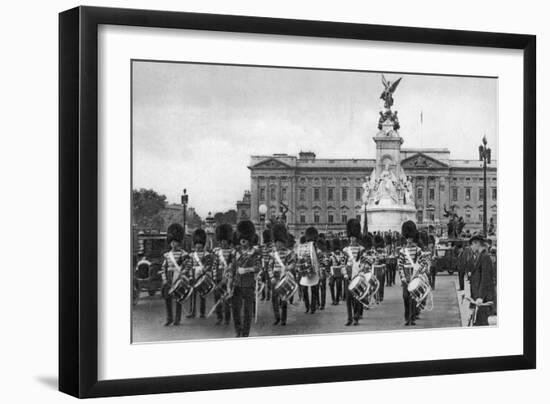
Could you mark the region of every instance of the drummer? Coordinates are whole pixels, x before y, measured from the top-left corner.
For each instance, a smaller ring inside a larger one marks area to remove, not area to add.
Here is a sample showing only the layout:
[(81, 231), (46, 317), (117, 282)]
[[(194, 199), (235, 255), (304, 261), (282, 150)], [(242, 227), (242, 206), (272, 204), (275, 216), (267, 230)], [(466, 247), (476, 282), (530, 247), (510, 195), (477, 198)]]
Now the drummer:
[(386, 278), (386, 270), (387, 256), (385, 248), (385, 239), (378, 233), (374, 238), (374, 264), (373, 262), (374, 273), (378, 280), (380, 285), (378, 291), (376, 295), (376, 300), (377, 304), (381, 303), (384, 299), (384, 290)]
[(163, 254), (164, 260), (161, 267), (162, 289), (162, 296), (164, 297), (166, 310), (166, 321), (163, 326), (168, 326), (172, 325), (176, 326), (180, 325), (182, 312), (182, 305), (178, 302), (175, 303), (176, 308), (175, 319), (173, 315), (173, 299), (170, 293), (170, 289), (183, 274), (183, 266), (185, 261), (188, 257), (188, 253), (179, 246), (183, 240), (184, 234), (183, 228), (179, 223), (174, 223), (169, 226), (167, 230), (167, 244), (170, 246), (170, 250)]
[[(194, 231), (193, 238), (194, 249), (190, 254), (190, 259), (188, 260), (187, 271), (194, 285), (202, 276), (211, 276), (212, 255), (205, 250), (206, 240), (206, 232), (200, 228)], [(196, 304), (197, 292), (193, 291), (190, 301), (190, 312), (187, 316), (187, 318), (196, 318)], [(200, 318), (205, 318), (205, 314), (206, 298), (199, 295), (199, 302), (200, 306), (199, 311)]]
[(283, 223), (275, 223), (272, 228), (274, 247), (269, 254), (269, 259), (267, 264), (270, 280), (272, 292), (272, 305), (274, 316), (274, 325), (280, 324), (285, 327), (287, 320), (287, 311), (288, 305), (287, 301), (282, 299), (276, 291), (275, 286), (287, 273), (294, 279), (294, 275), (296, 260), (296, 256), (293, 250), (287, 247), (288, 239), (287, 229)]
[[(212, 251), (213, 263), (212, 265), (214, 280), (219, 287), (214, 290), (214, 298), (216, 302), (220, 299), (229, 286), (229, 281), (230, 267), (234, 260), (235, 252), (230, 244), (232, 240), (233, 230), (231, 224), (221, 224), (216, 227), (216, 239), (220, 245)], [(216, 310), (217, 320), (216, 325), (220, 325), (223, 321), (225, 325), (229, 325), (231, 314), (230, 303), (228, 300), (224, 300), (216, 306)]]
[(360, 273), (360, 263), (362, 256), (365, 252), (365, 248), (358, 242), (361, 237), (361, 226), (359, 220), (355, 219), (350, 219), (347, 223), (347, 233), (349, 240), (349, 245), (343, 249), (345, 260), (344, 283), (347, 313), (347, 321), (345, 325), (349, 326), (353, 323), (355, 326), (359, 324), (359, 320), (362, 313), (362, 306), (360, 302), (356, 300), (352, 293), (348, 289), (350, 281)]
[(329, 286), (332, 304), (333, 305), (338, 305), (340, 300), (343, 300), (342, 290), (343, 270), (344, 272), (345, 257), (341, 249), (340, 238), (335, 238), (331, 240), (330, 268), (329, 269), (330, 274), (329, 281)]

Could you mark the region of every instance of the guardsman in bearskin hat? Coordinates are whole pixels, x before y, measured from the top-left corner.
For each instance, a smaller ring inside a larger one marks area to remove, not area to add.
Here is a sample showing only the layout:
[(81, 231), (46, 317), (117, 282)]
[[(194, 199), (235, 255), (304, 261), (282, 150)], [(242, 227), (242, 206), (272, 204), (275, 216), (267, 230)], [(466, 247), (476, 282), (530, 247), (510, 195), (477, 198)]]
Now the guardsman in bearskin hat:
[(240, 247), (235, 256), (234, 266), (233, 264), (232, 282), (234, 287), (232, 301), (234, 323), (237, 337), (248, 337), (249, 335), (253, 310), (255, 302), (255, 292), (257, 277), (261, 269), (261, 254), (258, 248), (253, 245), (254, 239), (256, 235), (254, 225), (250, 220), (245, 220), (237, 223), (237, 236), (239, 241)]
[(288, 239), (287, 229), (283, 223), (275, 223), (272, 229), (274, 245), (269, 253), (269, 260), (267, 264), (270, 281), (272, 289), (272, 304), (274, 315), (274, 325), (280, 324), (284, 326), (287, 320), (287, 311), (288, 303), (278, 295), (274, 288), (281, 278), (288, 274), (294, 277), (295, 273), (296, 257), (293, 250), (287, 247)]
[(271, 283), (269, 280), (268, 268), (270, 259), (270, 255), (274, 247), (271, 235), (272, 231), (273, 230), (267, 229), (262, 232), (262, 244), (260, 248), (261, 253), (262, 257), (262, 264), (261, 279), (265, 286), (262, 291), (261, 299), (262, 301), (271, 299)]
[(429, 275), (430, 285), (433, 290), (435, 290), (435, 284), (437, 271), (435, 258), (436, 256), (435, 242), (435, 238), (431, 233), (428, 237), (428, 251), (430, 254), (430, 262)]
[(425, 258), (426, 257), (421, 248), (417, 245), (416, 241), (419, 237), (415, 223), (410, 220), (402, 223), (402, 235), (406, 242), (399, 251), (398, 262), (398, 270), (403, 292), (405, 326), (416, 325), (415, 321), (417, 313), (416, 304), (412, 298), (408, 290), (408, 283), (419, 273), (427, 269)]
[(170, 293), (170, 289), (181, 276), (185, 276), (185, 262), (188, 257), (188, 253), (180, 247), (184, 237), (184, 231), (181, 225), (174, 223), (169, 226), (167, 230), (167, 243), (171, 249), (163, 254), (164, 259), (160, 271), (162, 279), (162, 295), (165, 299), (166, 313), (166, 321), (164, 325), (168, 326), (172, 324), (176, 326), (181, 324), (182, 307), (181, 303), (176, 302), (176, 314), (174, 319), (173, 312), (173, 299)]
[[(308, 227), (305, 232), (304, 239), (305, 242), (298, 246), (297, 257), (297, 269), (300, 280), (300, 284), (305, 307), (305, 313), (309, 313), (314, 314), (317, 308), (319, 289), (319, 283), (321, 267), (321, 263), (319, 259), (321, 253), (316, 244), (318, 233), (316, 227)], [(311, 298), (310, 300), (309, 288), (311, 288)]]
[(328, 242), (322, 233), (321, 233), (317, 244), (319, 253), (318, 257), (320, 266), (319, 281), (319, 286), (318, 300), (317, 304), (320, 310), (324, 310), (326, 303), (326, 293), (327, 279), (329, 275), (330, 265), (330, 252), (328, 249)]
[(358, 326), (360, 317), (362, 316), (362, 307), (361, 303), (357, 301), (348, 288), (350, 281), (362, 271), (361, 263), (366, 249), (358, 242), (361, 238), (361, 226), (358, 219), (350, 219), (347, 223), (347, 233), (349, 241), (349, 245), (343, 249), (345, 260), (344, 287), (346, 296), (347, 318), (346, 326), (353, 324)]
[[(216, 239), (219, 244), (212, 252), (213, 263), (212, 266), (214, 280), (218, 286), (214, 290), (214, 298), (217, 303), (228, 290), (228, 279), (231, 268), (235, 258), (235, 251), (231, 246), (233, 231), (231, 224), (222, 224), (216, 227)], [(217, 320), (216, 325), (223, 323), (229, 324), (231, 313), (230, 301), (222, 300), (216, 307)]]
[[(212, 264), (212, 257), (210, 253), (205, 250), (206, 240), (207, 240), (206, 233), (203, 229), (199, 228), (194, 231), (193, 236), (193, 250), (189, 255), (187, 270), (194, 284), (203, 276), (211, 276)], [(191, 310), (187, 317), (188, 318), (194, 318), (196, 315), (196, 299), (198, 293), (194, 291), (191, 297)], [(199, 310), (200, 318), (205, 318), (206, 297), (199, 296), (199, 300), (200, 306)]]
[[(474, 299), (477, 305), (488, 302), (494, 302), (495, 297), (494, 276), (493, 262), (487, 249), (486, 240), (482, 235), (474, 235), (470, 240), (470, 246), (476, 258), (475, 258), (470, 278), (471, 298)], [(480, 326), (489, 325), (488, 319), (493, 309), (491, 306), (479, 306), (474, 326)]]
[(339, 301), (343, 299), (343, 282), (342, 282), (345, 269), (345, 257), (342, 251), (341, 243), (339, 238), (335, 238), (331, 240), (331, 249), (329, 269), (330, 274), (329, 281), (329, 286), (332, 304), (333, 305), (338, 305)]

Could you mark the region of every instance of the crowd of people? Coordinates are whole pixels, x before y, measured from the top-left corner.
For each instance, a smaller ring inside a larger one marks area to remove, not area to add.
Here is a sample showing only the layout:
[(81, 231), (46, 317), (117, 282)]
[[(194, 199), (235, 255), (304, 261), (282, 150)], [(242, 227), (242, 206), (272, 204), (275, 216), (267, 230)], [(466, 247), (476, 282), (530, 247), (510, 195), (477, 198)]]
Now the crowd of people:
[[(346, 304), (345, 326), (358, 325), (372, 305), (383, 304), (385, 286), (394, 286), (397, 279), (402, 289), (404, 326), (415, 326), (435, 286), (434, 237), (425, 231), (418, 231), (413, 221), (404, 222), (400, 233), (362, 233), (358, 219), (350, 219), (347, 223), (347, 237), (327, 237), (314, 227), (309, 227), (297, 242), (282, 222), (276, 222), (259, 234), (251, 221), (245, 220), (238, 223), (235, 230), (228, 224), (217, 225), (215, 234), (216, 248), (207, 248), (207, 235), (202, 228), (193, 232), (193, 249), (185, 252), (181, 246), (184, 234), (182, 226), (178, 224), (170, 225), (167, 232), (167, 242), (170, 248), (163, 256), (162, 271), (162, 295), (165, 301), (166, 317), (165, 326), (181, 325), (183, 304), (189, 305), (186, 314), (188, 318), (205, 317), (215, 312), (217, 319), (216, 325), (229, 325), (232, 318), (237, 337), (248, 337), (259, 300), (271, 301), (274, 326), (286, 326), (288, 307), (296, 301), (303, 303), (304, 315), (314, 315), (323, 311), (327, 303), (327, 287), (332, 305)], [(459, 255), (459, 272), (460, 288), (464, 288), (463, 274), (467, 273), (471, 283), (471, 297), (477, 302), (494, 301), (494, 275), (492, 259), (487, 251), (485, 238), (478, 235), (471, 238), (467, 252)], [(486, 325), (490, 310), (480, 307), (475, 325)], [(206, 313), (206, 296), (213, 293), (215, 305)]]

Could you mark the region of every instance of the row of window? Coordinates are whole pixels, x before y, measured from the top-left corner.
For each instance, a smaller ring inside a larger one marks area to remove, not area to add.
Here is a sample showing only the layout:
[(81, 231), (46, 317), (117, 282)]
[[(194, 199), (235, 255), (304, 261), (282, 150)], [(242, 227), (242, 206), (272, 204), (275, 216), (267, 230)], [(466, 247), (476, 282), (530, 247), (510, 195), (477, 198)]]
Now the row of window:
[[(472, 188), (468, 187), (467, 187), (463, 189), (465, 192), (464, 199), (469, 202), (472, 198)], [(458, 201), (458, 189), (457, 187), (453, 187), (452, 189), (451, 187), (451, 200), (454, 201)], [(491, 198), (493, 201), (497, 201), (497, 188), (493, 187), (495, 188), (491, 188)], [(478, 200), (481, 201), (484, 199), (484, 189), (485, 188), (481, 187), (478, 190)]]
[[(329, 212), (327, 216), (327, 223), (330, 224), (338, 223), (336, 216), (334, 213)], [(313, 212), (313, 223), (319, 224), (321, 220), (320, 216), (320, 212)], [(338, 222), (344, 224), (348, 222), (348, 217), (347, 213), (342, 213), (340, 216), (340, 221)], [(308, 223), (307, 218), (305, 213), (301, 213), (299, 216), (299, 222), (302, 224)], [(357, 220), (361, 220), (361, 215), (356, 215)]]
[[(471, 211), (467, 210), (464, 214), (463, 218), (466, 223), (470, 223), (474, 220), (474, 216)], [(433, 222), (435, 219), (435, 213), (432, 209), (426, 212), (426, 220), (429, 222)], [(424, 223), (424, 211), (420, 210), (416, 213), (417, 223)], [(492, 219), (495, 224), (497, 219), (497, 214), (493, 212), (493, 213), (488, 212), (488, 219)], [(483, 222), (483, 212), (478, 212), (477, 222)]]
[[(340, 188), (340, 201), (348, 201), (350, 188)], [(313, 201), (321, 201), (321, 187), (315, 187), (312, 189), (313, 195)], [(269, 190), (269, 200), (274, 201), (278, 200), (277, 188), (272, 186)], [(327, 201), (335, 201), (335, 188), (330, 186), (327, 190)], [(306, 201), (306, 188), (299, 188), (298, 192), (299, 196), (299, 201)], [(360, 201), (362, 197), (363, 189), (360, 187), (355, 187), (355, 200)], [(266, 201), (266, 187), (261, 187), (259, 191), (259, 201)], [(281, 191), (280, 200), (287, 201), (287, 188), (282, 186)]]

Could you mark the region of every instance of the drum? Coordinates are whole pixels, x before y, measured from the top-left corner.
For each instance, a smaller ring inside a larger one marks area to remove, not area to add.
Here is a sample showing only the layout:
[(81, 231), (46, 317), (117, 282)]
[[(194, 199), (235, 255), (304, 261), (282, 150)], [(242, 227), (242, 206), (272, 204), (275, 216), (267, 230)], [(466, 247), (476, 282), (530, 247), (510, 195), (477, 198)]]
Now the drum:
[(291, 274), (285, 274), (281, 280), (275, 285), (274, 289), (275, 291), (283, 301), (287, 301), (295, 294), (298, 289), (298, 285)]
[(412, 298), (417, 302), (417, 305), (420, 305), (427, 296), (431, 290), (430, 285), (425, 276), (421, 275), (412, 279), (407, 288), (409, 293), (410, 293)]
[(370, 273), (361, 273), (356, 276), (349, 284), (348, 289), (352, 294), (359, 302), (365, 306), (368, 306), (370, 300), (373, 295), (377, 292), (380, 285), (378, 279), (376, 279), (375, 275), (369, 272)]
[(208, 274), (205, 274), (199, 278), (196, 282), (194, 286), (194, 290), (198, 292), (201, 297), (204, 297), (208, 295), (213, 290), (215, 286), (215, 282), (214, 281)]
[(169, 295), (173, 296), (178, 303), (182, 303), (188, 299), (192, 295), (193, 288), (190, 284), (187, 278), (181, 278), (177, 280), (169, 291)]

